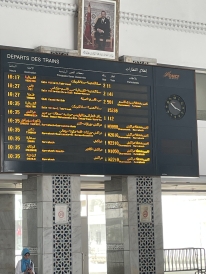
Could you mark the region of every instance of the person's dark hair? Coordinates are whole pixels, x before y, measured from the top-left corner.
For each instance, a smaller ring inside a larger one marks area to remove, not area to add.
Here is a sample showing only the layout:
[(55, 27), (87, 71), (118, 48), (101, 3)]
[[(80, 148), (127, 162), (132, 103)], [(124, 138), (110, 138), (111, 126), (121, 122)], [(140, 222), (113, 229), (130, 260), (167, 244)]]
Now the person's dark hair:
[(102, 12), (106, 13), (103, 9), (101, 12), (102, 14)]

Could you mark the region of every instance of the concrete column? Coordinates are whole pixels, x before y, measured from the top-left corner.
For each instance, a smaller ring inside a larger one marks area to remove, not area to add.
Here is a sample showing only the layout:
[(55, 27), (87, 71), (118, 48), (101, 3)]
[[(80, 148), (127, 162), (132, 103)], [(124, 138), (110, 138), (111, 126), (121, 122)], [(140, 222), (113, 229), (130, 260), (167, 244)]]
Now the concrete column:
[(58, 175), (52, 176), (53, 206), (53, 213), (54, 213), (55, 204), (59, 204), (63, 203), (68, 205), (68, 223), (61, 225), (55, 223), (53, 214), (53, 263), (54, 267), (53, 272), (52, 271), (41, 273), (43, 274), (47, 273), (62, 274), (69, 273), (78, 274), (82, 274), (82, 260), (81, 229), (80, 204), (80, 176)]
[[(82, 272), (82, 262), (81, 231), (80, 204), (80, 176), (60, 175), (44, 176), (34, 176), (23, 182), (23, 197), (25, 196), (33, 201), (30, 205), (30, 209), (23, 213), (23, 225), (24, 229), (23, 233), (23, 246), (27, 246), (34, 251), (36, 245), (36, 255), (31, 257), (31, 259), (37, 259), (34, 262), (38, 269), (36, 273), (41, 274), (49, 273), (56, 274), (70, 273), (81, 274)], [(68, 219), (67, 223), (61, 224), (55, 224), (55, 205), (60, 204), (67, 205), (68, 211)], [(29, 221), (32, 221), (32, 227), (28, 228)], [(26, 209), (26, 202), (23, 206), (24, 212)], [(28, 202), (25, 198), (22, 200)], [(33, 208), (31, 211), (31, 205)]]
[[(118, 232), (115, 236), (115, 243), (123, 241), (123, 247), (117, 245), (115, 248), (121, 250), (121, 258), (117, 256), (117, 253), (113, 251), (113, 268), (108, 268), (108, 274), (112, 274), (116, 272), (118, 267), (117, 262), (121, 263), (120, 272), (130, 274), (143, 274), (147, 273), (156, 274), (164, 274), (163, 265), (163, 244), (162, 221), (161, 192), (161, 182), (160, 178), (156, 178), (140, 176), (138, 177), (128, 176), (130, 177), (112, 177), (110, 181), (105, 183), (106, 207), (106, 227), (110, 224), (115, 224), (117, 219), (117, 210), (115, 214), (107, 213), (113, 207), (119, 208), (119, 218), (122, 218), (122, 228), (118, 227), (118, 231), (123, 230), (123, 239), (121, 239)], [(110, 191), (109, 199), (108, 201), (108, 190)], [(107, 243), (110, 245), (108, 237)], [(110, 252), (108, 249), (108, 257)], [(120, 212), (120, 207), (123, 210)], [(117, 201), (116, 196), (119, 200)]]
[(1, 194), (0, 197), (0, 274), (13, 274), (15, 271), (15, 195), (7, 194)]
[(53, 273), (53, 206), (52, 183), (52, 176), (38, 176), (37, 179), (37, 236), (38, 258), (38, 273)]
[(38, 274), (38, 267), (37, 246), (37, 177), (35, 176), (29, 176), (28, 180), (23, 180), (22, 185), (22, 211), (23, 209), (22, 216), (22, 243), (23, 247), (26, 247), (30, 249), (32, 262), (33, 261), (34, 262), (35, 270)]
[(113, 176), (110, 181), (105, 181), (105, 203), (106, 225), (106, 230), (107, 252), (107, 273), (110, 274), (118, 273), (119, 274), (124, 274), (124, 248), (123, 225), (123, 204), (122, 200), (123, 186), (127, 179), (120, 176)]

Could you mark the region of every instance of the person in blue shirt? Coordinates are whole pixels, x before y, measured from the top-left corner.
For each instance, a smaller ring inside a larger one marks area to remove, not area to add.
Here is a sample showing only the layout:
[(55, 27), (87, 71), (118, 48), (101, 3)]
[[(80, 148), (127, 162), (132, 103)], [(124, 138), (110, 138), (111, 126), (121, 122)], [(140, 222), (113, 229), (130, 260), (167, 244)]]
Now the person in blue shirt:
[(17, 266), (16, 264), (15, 274), (35, 274), (34, 269), (34, 265), (30, 258), (30, 252), (28, 248), (24, 248), (22, 251), (22, 259), (18, 261)]

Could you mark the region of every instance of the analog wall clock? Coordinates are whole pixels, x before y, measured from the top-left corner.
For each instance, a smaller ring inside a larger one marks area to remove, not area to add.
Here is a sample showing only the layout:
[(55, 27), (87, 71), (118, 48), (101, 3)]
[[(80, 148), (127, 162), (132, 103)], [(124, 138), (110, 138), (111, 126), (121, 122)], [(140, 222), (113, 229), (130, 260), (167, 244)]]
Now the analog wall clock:
[(179, 95), (174, 94), (170, 96), (169, 96), (166, 101), (165, 106), (166, 111), (171, 118), (174, 119), (182, 119), (186, 112), (186, 105), (184, 101)]

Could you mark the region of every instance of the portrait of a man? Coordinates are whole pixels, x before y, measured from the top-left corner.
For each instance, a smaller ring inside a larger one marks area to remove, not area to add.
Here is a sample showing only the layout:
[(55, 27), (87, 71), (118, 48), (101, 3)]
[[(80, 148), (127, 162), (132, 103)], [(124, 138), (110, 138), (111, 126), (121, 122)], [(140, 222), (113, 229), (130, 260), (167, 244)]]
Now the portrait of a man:
[(98, 19), (95, 25), (95, 35), (97, 47), (98, 50), (105, 50), (106, 41), (107, 37), (109, 40), (110, 36), (110, 23), (109, 19), (106, 18), (106, 13), (105, 11), (101, 11), (101, 17), (99, 18)]
[(118, 0), (82, 0), (82, 10), (81, 8), (82, 16), (82, 21), (81, 28), (82, 32), (80, 53), (83, 56), (102, 58), (111, 59), (115, 59), (117, 54), (116, 51), (117, 37), (116, 33), (117, 27), (117, 13), (116, 4)]

